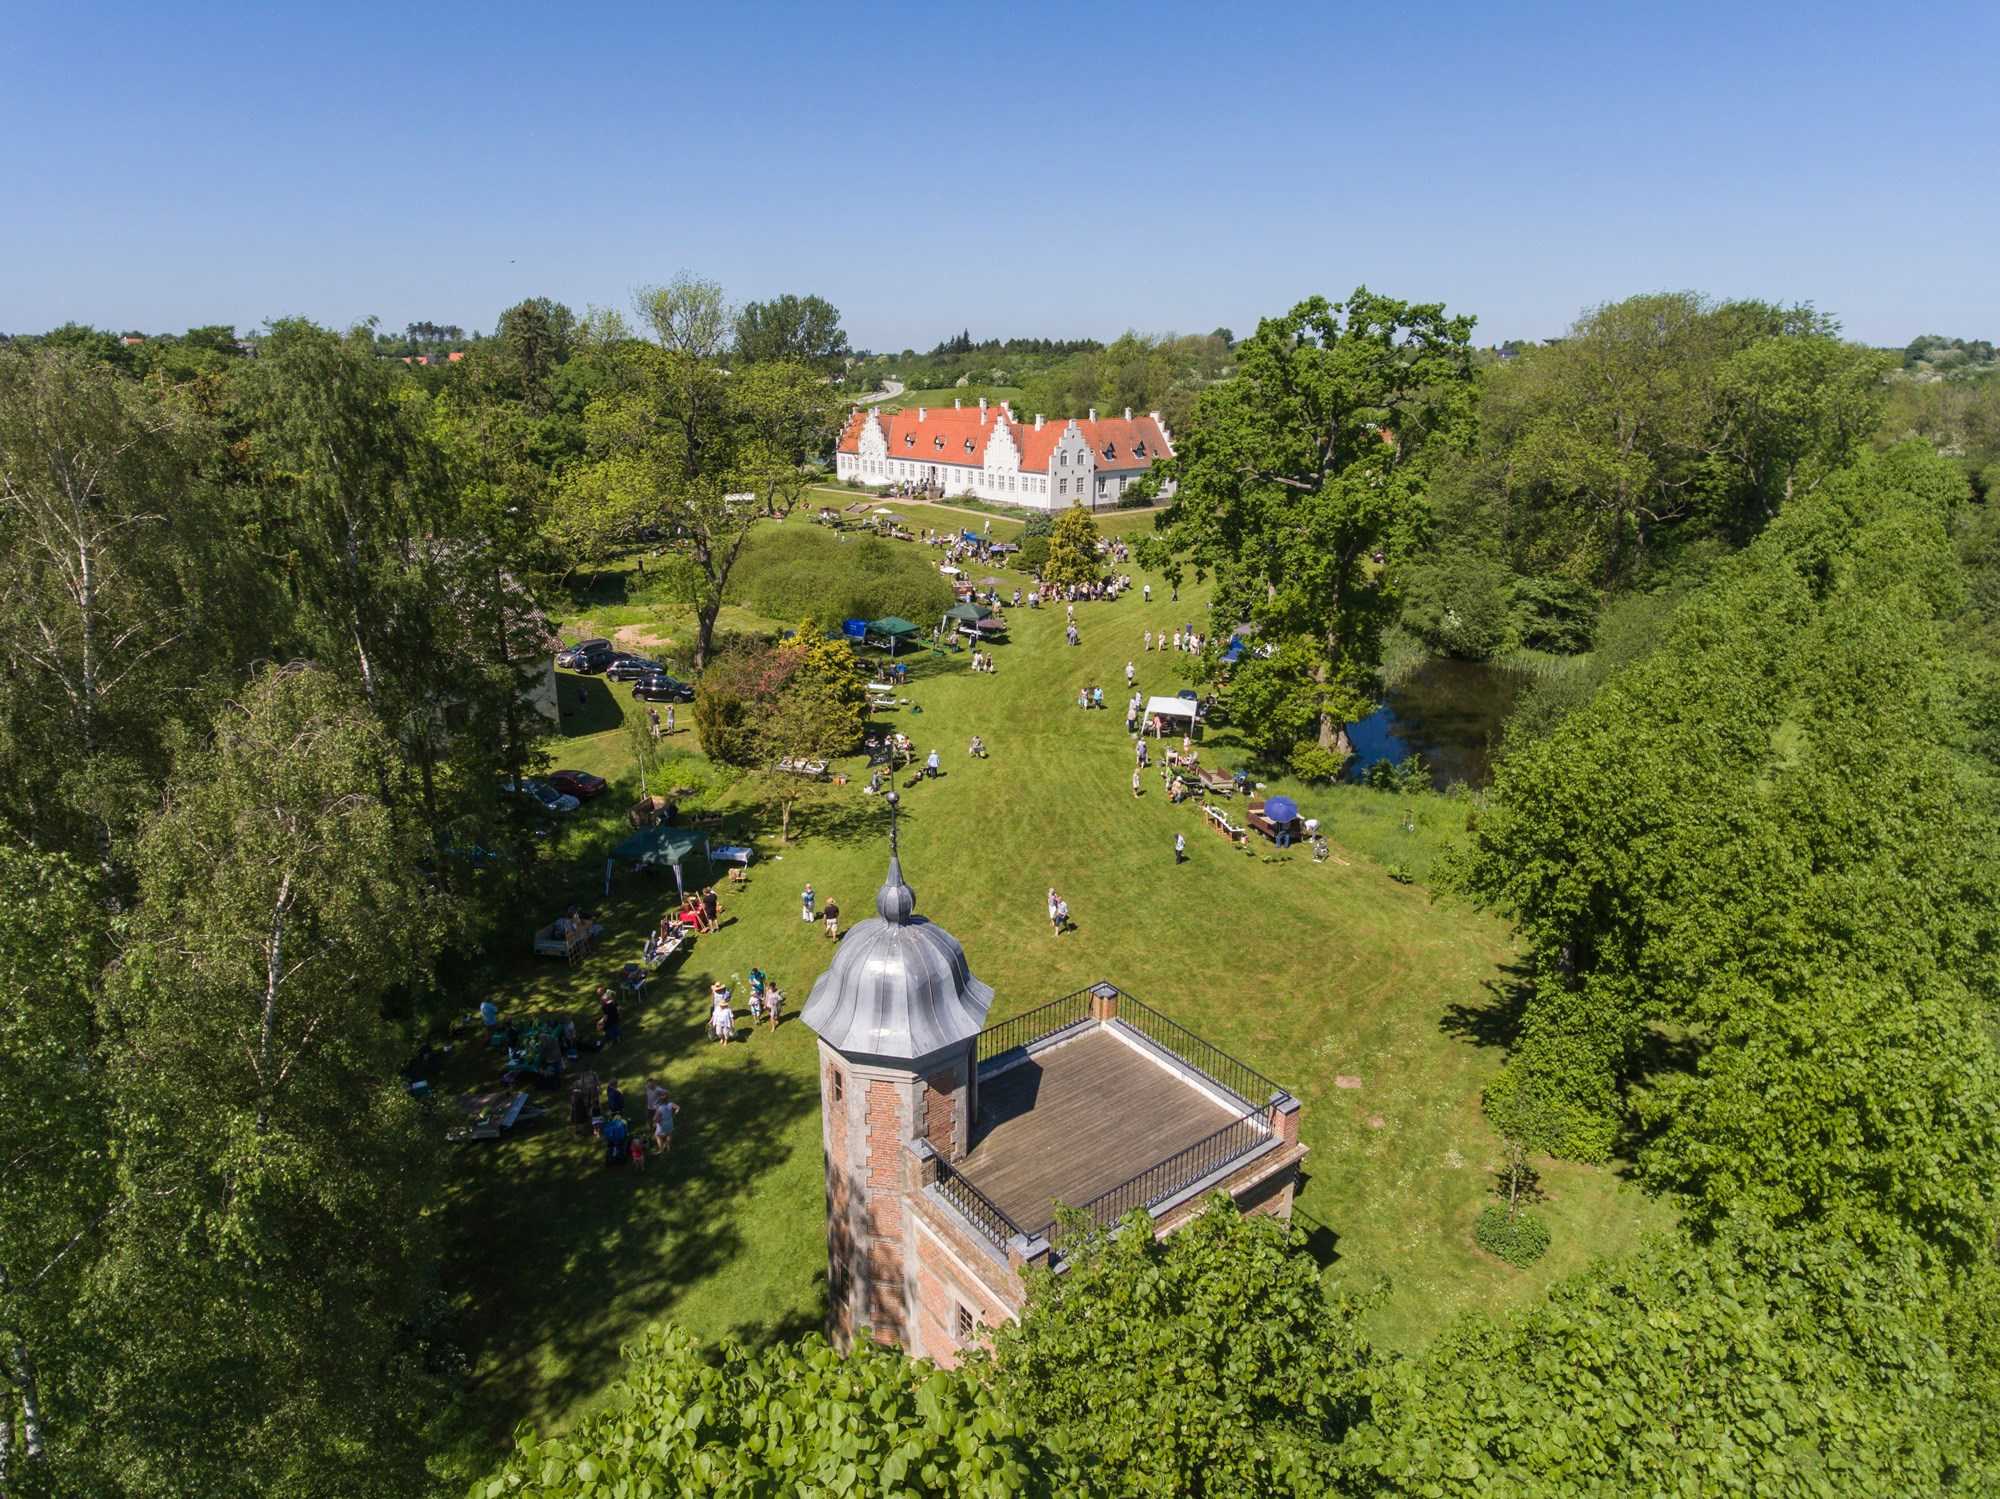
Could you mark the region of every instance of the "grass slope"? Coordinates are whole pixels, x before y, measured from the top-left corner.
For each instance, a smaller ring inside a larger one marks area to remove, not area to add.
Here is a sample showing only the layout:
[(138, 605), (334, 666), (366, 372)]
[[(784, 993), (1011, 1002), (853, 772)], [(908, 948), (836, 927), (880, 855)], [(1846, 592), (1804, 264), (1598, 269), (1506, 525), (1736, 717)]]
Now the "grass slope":
[[(1298, 1218), (1328, 1272), (1358, 1284), (1390, 1280), (1373, 1332), (1385, 1345), (1411, 1348), (1456, 1313), (1522, 1300), (1600, 1252), (1618, 1252), (1667, 1216), (1609, 1172), (1542, 1162), (1555, 1247), (1532, 1271), (1516, 1271), (1475, 1249), (1472, 1228), (1501, 1157), (1478, 1100), (1496, 1066), (1511, 977), (1504, 927), (1386, 876), (1384, 860), (1422, 872), (1465, 815), (1459, 803), (1346, 788), (1297, 791), (1331, 831), (1337, 858), (1315, 867), (1305, 851), (1238, 853), (1207, 832), (1192, 806), (1169, 807), (1153, 776), (1135, 802), (1121, 713), (1075, 709), (1076, 688), (1096, 682), (1122, 704), (1124, 662), (1136, 661), (1142, 691), (1174, 691), (1187, 658), (1140, 651), (1140, 631), (1202, 618), (1193, 592), (1176, 607), (1156, 578), (1154, 601), (1080, 605), (1081, 647), (1064, 646), (1062, 608), (1016, 612), (995, 675), (970, 675), (962, 657), (918, 657), (910, 695), (924, 710), (895, 715), (922, 750), (940, 746), (947, 775), (905, 792), (904, 865), (924, 913), (956, 934), (997, 996), (992, 1021), (1107, 977), (1290, 1088), (1303, 1100), (1309, 1175)], [(609, 1171), (554, 1116), (499, 1145), (463, 1150), (449, 1210), (459, 1250), (452, 1278), (474, 1350), (471, 1457), (521, 1419), (558, 1423), (615, 1377), (620, 1343), (651, 1319), (674, 1318), (700, 1335), (769, 1339), (818, 1326), (824, 1297), (823, 1196), (814, 1038), (795, 1018), (834, 948), (798, 915), (797, 893), (808, 879), (852, 921), (870, 913), (885, 861), (883, 808), (855, 785), (829, 789), (792, 848), (777, 847), (774, 813), (744, 807), (733, 833), (754, 835), (759, 854), (746, 888), (722, 887), (724, 924), (628, 1011), (623, 1045), (589, 1062), (636, 1087), (645, 1075), (666, 1076), (684, 1108), (675, 1154), (638, 1175)], [(624, 875), (601, 901), (603, 860), (636, 787), (628, 692), (595, 679), (553, 756), (617, 782), (563, 837), (575, 863), (575, 898), (599, 907), (611, 931), (598, 957), (579, 970), (526, 957), (528, 933), (497, 997), (507, 1010), (555, 1009), (588, 1018), (594, 989), (637, 951), (674, 887)], [(703, 1039), (707, 985), (759, 964), (790, 1000), (787, 1024), (724, 1050)], [(1052, 884), (1067, 896), (1078, 930), (1051, 936), (1042, 898)], [(607, 628), (636, 605), (619, 602), (565, 622), (565, 633)], [(648, 628), (664, 638), (684, 631), (684, 611), (650, 605)], [(490, 1080), (492, 1064), (479, 1052), (461, 1058), (454, 1083)], [(1241, 759), (1222, 730), (1207, 746), (1211, 764)], [(1188, 834), (1190, 862), (1172, 865), (1174, 831)], [(972, 732), (988, 740), (992, 759), (966, 759)]]

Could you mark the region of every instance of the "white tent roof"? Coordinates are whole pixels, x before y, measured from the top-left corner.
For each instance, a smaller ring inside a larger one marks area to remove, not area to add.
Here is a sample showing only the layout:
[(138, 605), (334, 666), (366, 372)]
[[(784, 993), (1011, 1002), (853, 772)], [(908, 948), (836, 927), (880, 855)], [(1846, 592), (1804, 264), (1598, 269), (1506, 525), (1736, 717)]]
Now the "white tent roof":
[(1196, 716), (1196, 704), (1192, 701), (1177, 697), (1153, 696), (1147, 701), (1146, 716), (1181, 717), (1192, 719)]

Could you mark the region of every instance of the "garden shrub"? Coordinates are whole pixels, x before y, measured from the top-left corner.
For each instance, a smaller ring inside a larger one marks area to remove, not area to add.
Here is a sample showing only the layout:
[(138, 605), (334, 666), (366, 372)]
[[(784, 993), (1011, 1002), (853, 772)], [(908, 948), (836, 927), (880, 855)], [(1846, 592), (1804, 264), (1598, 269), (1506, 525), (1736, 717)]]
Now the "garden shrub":
[(1538, 1260), (1548, 1249), (1550, 1241), (1548, 1229), (1540, 1220), (1525, 1212), (1517, 1212), (1510, 1217), (1506, 1206), (1493, 1202), (1482, 1211), (1475, 1229), (1475, 1238), (1481, 1247), (1512, 1265), (1524, 1268)]

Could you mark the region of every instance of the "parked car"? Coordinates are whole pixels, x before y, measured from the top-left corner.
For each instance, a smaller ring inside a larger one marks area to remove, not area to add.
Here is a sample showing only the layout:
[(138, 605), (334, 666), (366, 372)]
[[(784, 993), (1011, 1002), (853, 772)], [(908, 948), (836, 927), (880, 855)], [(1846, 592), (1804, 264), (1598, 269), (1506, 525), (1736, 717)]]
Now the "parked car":
[(613, 647), (609, 639), (593, 638), (572, 643), (564, 647), (556, 653), (555, 660), (557, 666), (567, 669), (584, 669), (582, 663), (592, 655), (609, 655), (613, 653)]
[(570, 769), (553, 771), (547, 778), (548, 783), (559, 792), (576, 798), (580, 801), (589, 800), (602, 793), (608, 785), (605, 779), (585, 771)]
[(546, 781), (530, 778), (517, 784), (511, 781), (502, 782), (502, 793), (518, 796), (534, 803), (551, 813), (566, 813), (575, 811), (580, 805), (578, 798), (560, 791)]
[(604, 674), (609, 679), (619, 681), (637, 681), (647, 676), (662, 673), (664, 669), (662, 663), (633, 655), (619, 655), (603, 668)]
[(695, 696), (694, 688), (662, 672), (656, 672), (640, 679), (634, 686), (633, 695), (635, 699), (654, 702), (691, 703)]

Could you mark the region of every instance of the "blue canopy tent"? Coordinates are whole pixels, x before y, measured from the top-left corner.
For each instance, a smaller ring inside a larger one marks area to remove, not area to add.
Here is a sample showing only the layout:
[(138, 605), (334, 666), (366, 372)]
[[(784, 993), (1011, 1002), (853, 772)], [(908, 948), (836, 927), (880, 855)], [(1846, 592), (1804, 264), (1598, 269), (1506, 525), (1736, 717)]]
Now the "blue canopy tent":
[(1286, 825), (1299, 817), (1299, 808), (1291, 798), (1280, 795), (1270, 797), (1265, 804), (1264, 813), (1274, 824)]
[(867, 632), (867, 621), (862, 619), (854, 618), (844, 620), (842, 624), (842, 634), (848, 639), (858, 641), (865, 640)]
[(969, 530), (962, 530), (961, 535), (963, 540), (976, 544), (982, 540), (981, 534)]

